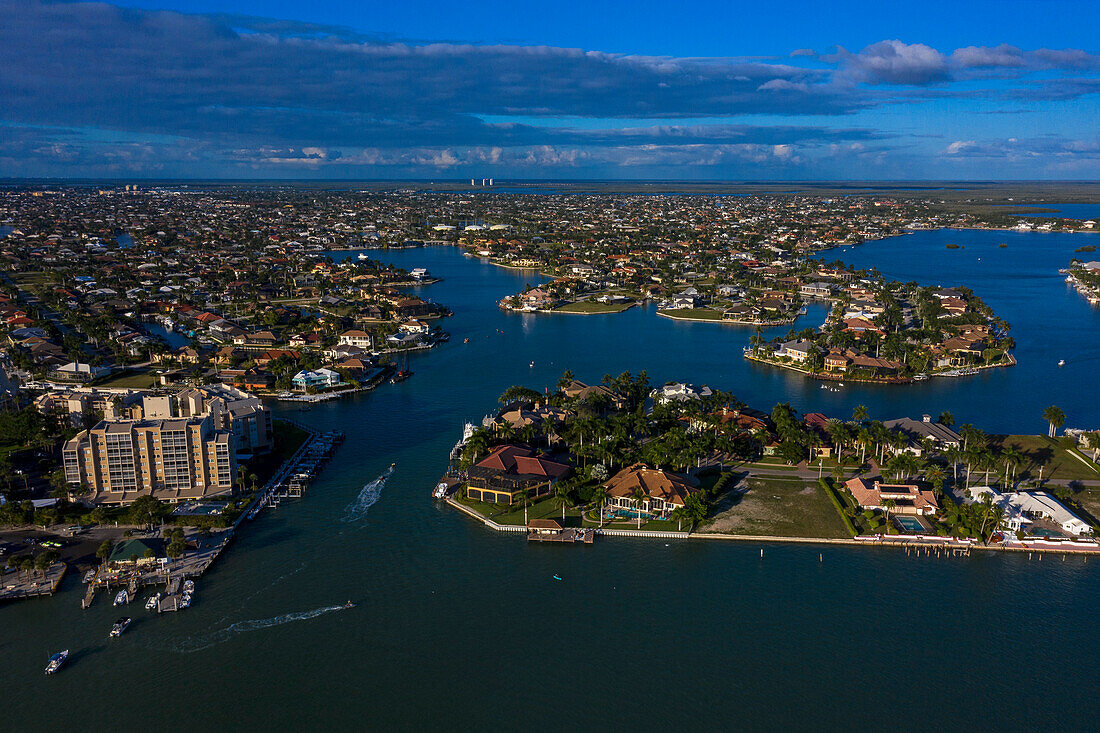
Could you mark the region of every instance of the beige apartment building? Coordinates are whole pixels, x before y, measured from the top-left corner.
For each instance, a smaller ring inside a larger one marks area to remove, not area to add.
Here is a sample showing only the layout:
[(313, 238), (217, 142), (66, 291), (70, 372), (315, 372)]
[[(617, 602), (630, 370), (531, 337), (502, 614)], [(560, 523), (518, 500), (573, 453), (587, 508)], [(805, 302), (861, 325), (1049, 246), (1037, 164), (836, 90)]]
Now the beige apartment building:
[(226, 495), (232, 491), (236, 472), (236, 459), (230, 432), (216, 428), (213, 419), (208, 415), (203, 417), (103, 421), (66, 442), (63, 451), (64, 470), (73, 498), (87, 503), (109, 505), (124, 505), (147, 493), (169, 503)]

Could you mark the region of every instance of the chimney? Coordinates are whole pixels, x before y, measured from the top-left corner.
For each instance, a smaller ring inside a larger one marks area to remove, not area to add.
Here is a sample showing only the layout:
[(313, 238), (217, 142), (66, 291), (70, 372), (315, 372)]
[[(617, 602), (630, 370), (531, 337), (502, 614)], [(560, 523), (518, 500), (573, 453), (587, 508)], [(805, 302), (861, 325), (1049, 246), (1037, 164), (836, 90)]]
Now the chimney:
[(922, 415), (922, 422), (925, 423), (931, 423), (932, 419), (930, 415), (929, 414), (926, 414)]

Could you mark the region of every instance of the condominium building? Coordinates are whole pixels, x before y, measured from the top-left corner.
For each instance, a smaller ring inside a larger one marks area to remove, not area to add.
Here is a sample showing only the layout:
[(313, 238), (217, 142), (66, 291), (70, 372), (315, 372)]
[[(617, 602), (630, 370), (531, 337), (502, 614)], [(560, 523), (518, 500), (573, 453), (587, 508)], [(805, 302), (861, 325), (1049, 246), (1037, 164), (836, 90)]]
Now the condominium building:
[(231, 492), (236, 472), (236, 459), (229, 430), (218, 430), (211, 415), (201, 417), (110, 421), (104, 420), (65, 443), (63, 450), (63, 462), (66, 480), (75, 499), (92, 504), (125, 505), (146, 494), (171, 503), (223, 495)]

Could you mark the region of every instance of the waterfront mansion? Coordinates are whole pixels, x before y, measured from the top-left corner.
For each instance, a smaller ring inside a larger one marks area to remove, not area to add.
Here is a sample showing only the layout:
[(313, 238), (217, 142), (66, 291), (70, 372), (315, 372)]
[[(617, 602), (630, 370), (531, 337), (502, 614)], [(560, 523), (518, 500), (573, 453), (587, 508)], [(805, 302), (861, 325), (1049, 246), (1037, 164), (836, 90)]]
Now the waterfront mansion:
[(608, 507), (638, 513), (659, 519), (667, 519), (673, 511), (685, 505), (687, 497), (698, 489), (685, 477), (659, 469), (651, 468), (643, 463), (637, 463), (621, 470), (605, 484)]
[(482, 460), (470, 467), (466, 484), (466, 495), (470, 499), (492, 503), (514, 504), (525, 499), (536, 499), (549, 495), (553, 484), (570, 472), (570, 466), (533, 454), (529, 449), (512, 445), (502, 445), (495, 448)]
[(885, 510), (887, 501), (893, 501), (892, 513), (902, 515), (934, 515), (939, 509), (939, 505), (933, 493), (911, 484), (886, 484), (876, 481), (871, 484), (860, 478), (854, 478), (846, 482), (846, 487), (862, 509)]

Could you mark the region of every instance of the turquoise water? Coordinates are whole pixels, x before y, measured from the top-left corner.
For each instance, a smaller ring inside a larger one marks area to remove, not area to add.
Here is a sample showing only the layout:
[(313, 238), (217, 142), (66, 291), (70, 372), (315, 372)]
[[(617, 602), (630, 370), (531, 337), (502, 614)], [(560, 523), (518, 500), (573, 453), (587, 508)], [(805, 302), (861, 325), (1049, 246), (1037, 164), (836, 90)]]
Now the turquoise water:
[[(453, 308), (451, 342), (413, 359), (411, 380), (288, 416), (349, 437), (303, 501), (286, 504), (248, 526), (210, 574), (199, 580), (195, 604), (186, 612), (155, 617), (133, 606), (134, 625), (121, 640), (106, 640), (116, 613), (104, 599), (81, 612), (79, 578), (71, 575), (58, 597), (0, 606), (0, 652), (4, 673), (3, 727), (77, 726), (88, 730), (241, 728), (507, 730), (635, 728), (892, 729), (903, 719), (907, 730), (971, 729), (996, 721), (1009, 728), (1062, 727), (1097, 717), (1099, 638), (1086, 619), (1100, 599), (1099, 563), (980, 554), (967, 558), (908, 558), (902, 553), (873, 548), (767, 546), (689, 541), (602, 540), (591, 546), (529, 546), (519, 537), (493, 533), (428, 498), (464, 421), (480, 418), (509, 384), (550, 385), (566, 367), (588, 380), (610, 371), (647, 368), (655, 381), (682, 379), (729, 388), (755, 406), (789, 398), (799, 409), (845, 414), (860, 401), (881, 417), (951, 409), (962, 419), (1020, 430), (1042, 430), (1037, 406), (1061, 399), (1071, 421), (1100, 423), (1095, 400), (1081, 398), (1096, 368), (1075, 367), (1068, 344), (1096, 337), (1100, 324), (1070, 298), (1055, 271), (1079, 238), (993, 236), (1010, 242), (1006, 258), (1036, 247), (1036, 267), (1021, 270), (1004, 261), (1013, 282), (975, 284), (975, 288), (1034, 338), (1057, 345), (1070, 362), (1064, 370), (1048, 371), (1044, 359), (971, 380), (925, 383), (898, 389), (857, 388), (833, 394), (778, 370), (753, 367), (740, 357), (750, 329), (669, 321), (640, 308), (615, 316), (522, 316), (499, 312), (495, 301), (521, 288), (532, 275), (503, 270), (442, 247), (373, 255), (406, 267), (424, 266), (446, 279), (419, 292)], [(943, 256), (941, 239), (921, 235), (859, 247), (847, 253), (891, 269)], [(884, 702), (859, 692), (918, 678), (934, 695), (894, 695)], [(67, 646), (75, 653), (69, 667), (53, 678), (40, 673), (49, 655)], [(983, 233), (954, 232), (944, 236), (967, 244), (965, 255), (984, 253)], [(1069, 684), (1040, 664), (1053, 650), (1075, 679)], [(983, 674), (992, 660), (1020, 660), (1008, 674)], [(906, 648), (904, 669), (882, 648)], [(929, 271), (945, 273), (967, 261), (959, 257)], [(393, 460), (398, 468), (386, 482), (373, 483)], [(1050, 375), (1074, 380), (1062, 388)], [(804, 322), (820, 321), (818, 308)]]
[(911, 533), (922, 534), (926, 533), (926, 530), (919, 520), (912, 517), (896, 515), (892, 519), (905, 530)]

